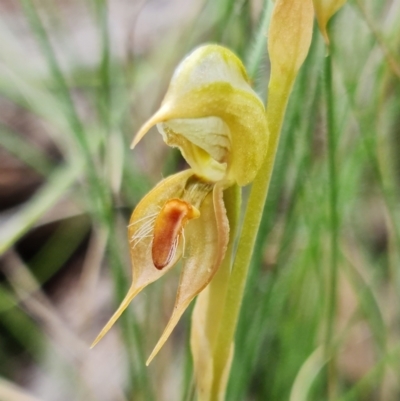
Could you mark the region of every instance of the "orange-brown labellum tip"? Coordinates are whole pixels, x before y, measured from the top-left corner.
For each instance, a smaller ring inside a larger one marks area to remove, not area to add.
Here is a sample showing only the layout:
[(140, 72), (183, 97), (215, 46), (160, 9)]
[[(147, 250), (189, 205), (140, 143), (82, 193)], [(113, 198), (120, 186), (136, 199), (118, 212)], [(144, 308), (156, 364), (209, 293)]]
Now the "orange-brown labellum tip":
[(180, 199), (170, 199), (165, 204), (156, 218), (154, 227), (152, 247), (152, 257), (154, 266), (160, 270), (167, 266), (174, 258), (179, 242), (180, 236), (187, 221), (199, 217), (200, 213), (197, 208), (196, 208), (187, 202)]

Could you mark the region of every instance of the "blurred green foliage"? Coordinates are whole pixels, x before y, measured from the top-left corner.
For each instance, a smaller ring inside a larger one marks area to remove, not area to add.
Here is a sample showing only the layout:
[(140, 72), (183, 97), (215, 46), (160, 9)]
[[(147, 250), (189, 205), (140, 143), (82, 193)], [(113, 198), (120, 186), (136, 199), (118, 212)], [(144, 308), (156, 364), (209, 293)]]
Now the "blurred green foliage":
[[(83, 10), (95, 34), (94, 63), (84, 63), (68, 41), (71, 21), (62, 2), (21, 0), (15, 11), (15, 21), (23, 20), (29, 35), (23, 40), (3, 17), (0, 27), (4, 34), (0, 46), (0, 165), (3, 184), (0, 220), (0, 329), (0, 400), (46, 399), (32, 372), (46, 371), (49, 383), (68, 383), (66, 390), (47, 399), (103, 400), (101, 381), (119, 365), (121, 383), (110, 400), (191, 400), (194, 396), (188, 336), (190, 313), (149, 369), (143, 363), (163, 328), (172, 307), (173, 279), (152, 285), (120, 322), (122, 344), (104, 355), (86, 349), (98, 330), (113, 308), (110, 302), (101, 317), (100, 280), (105, 278), (117, 304), (129, 284), (130, 267), (125, 230), (129, 215), (137, 202), (162, 177), (180, 169), (184, 164), (178, 152), (168, 152), (155, 132), (133, 153), (128, 148), (136, 128), (158, 107), (175, 65), (193, 47), (208, 40), (226, 45), (244, 59), (257, 91), (265, 99), (269, 71), (265, 32), (267, 20), (259, 1), (226, 0), (193, 2), (194, 12), (179, 23), (172, 23), (155, 43), (138, 52), (133, 45), (135, 26), (122, 56), (115, 49), (113, 2), (76, 0), (73, 6)], [(400, 157), (400, 9), (398, 1), (350, 0), (331, 21), (331, 67), (327, 68), (322, 37), (315, 28), (311, 50), (299, 76), (288, 107), (277, 160), (252, 263), (240, 319), (227, 400), (301, 400), (392, 401), (400, 398), (399, 298), (400, 290), (400, 224), (399, 211)], [(60, 307), (58, 292), (72, 292), (82, 303), (69, 313)], [(36, 183), (21, 199), (7, 195), (6, 182), (19, 189), (31, 175)], [(320, 351), (327, 334), (334, 345), (328, 364)], [(40, 61), (37, 65), (25, 55), (27, 43), (33, 44)], [(150, 2), (135, 5), (132, 21), (136, 23)], [(84, 375), (85, 360), (96, 357), (95, 369)], [(166, 10), (159, 5), (146, 21), (150, 23)], [(13, 177), (15, 163), (23, 174)], [(47, 364), (45, 355), (51, 355), (52, 365)], [(332, 276), (332, 260), (336, 267)]]

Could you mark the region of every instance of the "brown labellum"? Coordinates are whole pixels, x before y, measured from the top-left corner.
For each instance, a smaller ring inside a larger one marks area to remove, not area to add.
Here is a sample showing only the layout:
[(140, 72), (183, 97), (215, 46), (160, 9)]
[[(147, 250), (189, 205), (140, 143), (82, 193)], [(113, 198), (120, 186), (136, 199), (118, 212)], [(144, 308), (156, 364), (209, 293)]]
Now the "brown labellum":
[(179, 243), (180, 236), (181, 236), (185, 225), (189, 220), (200, 217), (200, 213), (196, 208), (184, 200), (178, 199), (169, 199), (162, 208), (155, 221), (152, 245), (152, 258), (155, 267), (160, 270), (167, 266), (173, 258)]

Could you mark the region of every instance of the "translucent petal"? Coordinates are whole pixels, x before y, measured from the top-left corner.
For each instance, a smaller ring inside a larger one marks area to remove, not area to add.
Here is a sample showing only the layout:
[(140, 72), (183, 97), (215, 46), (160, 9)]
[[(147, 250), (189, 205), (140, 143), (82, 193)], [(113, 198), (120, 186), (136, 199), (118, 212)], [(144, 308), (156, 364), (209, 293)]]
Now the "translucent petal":
[(192, 119), (173, 119), (157, 125), (158, 130), (163, 136), (164, 140), (169, 146), (180, 147), (183, 156), (191, 166), (195, 173), (200, 176), (207, 177), (215, 182), (221, 180), (225, 177), (227, 168), (227, 162), (230, 156), (231, 146), (230, 135), (230, 131), (228, 127), (220, 117), (208, 117)]
[(222, 196), (222, 187), (217, 184), (214, 188), (213, 193), (208, 194), (204, 200), (200, 208), (201, 217), (188, 223), (185, 231), (186, 245), (183, 260), (183, 266), (173, 313), (161, 337), (147, 361), (147, 366), (158, 352), (166, 341), (182, 315), (190, 303), (207, 285), (211, 280), (223, 260), (226, 250), (229, 238), (229, 224), (227, 218)]
[(176, 174), (162, 181), (142, 199), (135, 209), (131, 217), (128, 228), (128, 237), (130, 245), (130, 253), (132, 265), (132, 284), (126, 296), (117, 310), (107, 323), (94, 341), (92, 347), (105, 335), (127, 307), (132, 300), (142, 289), (162, 276), (172, 267), (181, 256), (182, 251), (179, 245), (174, 256), (171, 260), (168, 265), (161, 270), (155, 268), (152, 257), (152, 237), (154, 222), (157, 215), (166, 202), (170, 199), (180, 197), (183, 193), (187, 180), (194, 174), (190, 169), (186, 171)]
[(251, 88), (243, 66), (240, 60), (229, 50), (217, 45), (206, 45), (197, 49), (186, 58), (176, 70), (161, 107), (141, 128), (131, 146), (135, 146), (153, 125), (167, 126), (172, 121), (178, 120), (182, 128), (183, 120), (189, 120), (186, 125), (198, 125), (197, 119), (203, 120), (212, 117), (222, 120), (229, 134), (224, 135), (224, 148), (221, 154), (221, 143), (215, 140), (215, 125), (204, 125), (200, 131), (201, 139), (196, 140), (188, 135), (191, 131), (187, 130), (184, 139), (191, 142), (198, 148), (202, 149), (209, 156), (203, 158), (205, 165), (203, 169), (198, 166), (202, 159), (197, 152), (190, 152), (186, 143), (172, 145), (180, 147), (186, 159), (196, 173), (214, 182), (221, 180), (214, 177), (215, 170), (211, 168), (211, 174), (207, 173), (211, 157), (216, 163), (226, 163), (224, 179), (243, 185), (250, 183), (254, 178), (264, 158), (268, 142), (268, 132), (263, 103)]

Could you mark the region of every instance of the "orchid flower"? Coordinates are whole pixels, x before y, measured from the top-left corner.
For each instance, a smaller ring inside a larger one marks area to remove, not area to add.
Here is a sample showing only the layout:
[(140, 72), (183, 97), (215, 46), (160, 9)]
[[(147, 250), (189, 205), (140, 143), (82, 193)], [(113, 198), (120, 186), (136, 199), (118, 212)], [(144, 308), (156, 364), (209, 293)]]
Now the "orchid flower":
[(191, 168), (163, 180), (143, 198), (132, 214), (128, 228), (128, 235), (132, 265), (132, 284), (126, 296), (117, 310), (95, 340), (93, 346), (103, 337), (137, 294), (145, 287), (165, 274), (182, 258), (182, 270), (173, 313), (160, 339), (148, 360), (147, 365), (163, 345), (189, 304), (210, 282), (224, 259), (229, 240), (229, 224), (223, 199), (223, 190), (235, 184), (243, 187), (254, 179), (265, 156), (268, 142), (267, 125), (263, 103), (251, 88), (244, 68), (241, 62), (232, 52), (218, 45), (206, 45), (197, 49), (181, 62), (174, 74), (160, 109), (141, 127), (133, 142), (133, 148), (154, 124), (168, 146), (178, 147)]

